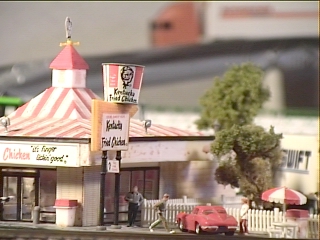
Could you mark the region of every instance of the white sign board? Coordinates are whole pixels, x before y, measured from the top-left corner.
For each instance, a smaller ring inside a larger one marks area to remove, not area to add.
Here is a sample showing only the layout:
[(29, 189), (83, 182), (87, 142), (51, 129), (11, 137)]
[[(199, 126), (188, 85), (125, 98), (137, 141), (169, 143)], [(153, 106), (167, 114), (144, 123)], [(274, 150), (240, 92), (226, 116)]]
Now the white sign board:
[(102, 151), (113, 150), (119, 151), (124, 150), (128, 150), (129, 136), (129, 122), (130, 120), (129, 113), (122, 114), (114, 113), (110, 113), (106, 114), (103, 114), (102, 118), (101, 139), (101, 149)]
[(110, 173), (119, 173), (120, 171), (119, 165), (119, 161), (117, 160), (107, 160), (107, 172)]
[(35, 142), (16, 142), (0, 141), (0, 163), (8, 164), (27, 165), (50, 166), (78, 167), (80, 155), (79, 150), (79, 144), (61, 144), (57, 143)]

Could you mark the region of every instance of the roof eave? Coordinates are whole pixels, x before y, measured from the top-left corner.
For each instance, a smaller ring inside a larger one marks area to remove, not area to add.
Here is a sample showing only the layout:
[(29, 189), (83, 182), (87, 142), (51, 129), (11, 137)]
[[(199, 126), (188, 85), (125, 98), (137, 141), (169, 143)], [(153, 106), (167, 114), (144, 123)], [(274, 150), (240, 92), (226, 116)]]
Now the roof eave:
[[(46, 142), (67, 143), (78, 143), (87, 144), (91, 143), (91, 138), (76, 138), (50, 137), (18, 136), (0, 136), (0, 141), (27, 141), (34, 142), (41, 141), (45, 140)], [(214, 140), (214, 136), (209, 136), (205, 135), (207, 136), (153, 136), (133, 137), (129, 137), (129, 142), (143, 142), (150, 141), (148, 142), (157, 141), (212, 141)]]
[(44, 137), (26, 136), (0, 136), (0, 141), (4, 141), (2, 140), (9, 141), (26, 141), (35, 142), (40, 141), (40, 142), (45, 140), (47, 142), (66, 143), (80, 143), (87, 144), (91, 142), (91, 138), (75, 138), (51, 137)]
[(214, 136), (211, 136), (206, 135), (202, 136), (152, 136), (134, 137), (130, 137), (129, 140), (130, 142), (134, 142), (157, 141), (212, 141), (214, 140)]

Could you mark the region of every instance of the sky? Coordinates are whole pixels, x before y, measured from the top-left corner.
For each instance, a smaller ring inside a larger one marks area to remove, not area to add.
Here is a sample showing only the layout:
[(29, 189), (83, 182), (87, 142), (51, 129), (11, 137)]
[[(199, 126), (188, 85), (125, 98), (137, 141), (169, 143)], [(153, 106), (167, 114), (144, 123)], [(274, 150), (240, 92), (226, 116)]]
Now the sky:
[[(72, 24), (72, 39), (81, 43), (77, 48), (80, 54), (85, 57), (95, 55), (103, 55), (151, 49), (151, 23), (166, 7), (178, 3), (174, 1), (152, 1), (148, 2), (130, 1), (46, 1), (42, 2), (38, 1), (21, 2), (17, 1), (0, 1), (0, 67), (11, 64), (33, 60), (53, 59), (60, 50), (59, 43), (65, 41), (65, 17), (70, 17)], [(314, 11), (318, 11), (317, 2), (276, 2), (258, 1), (254, 2), (236, 1), (222, 1), (212, 2), (198, 3), (205, 7), (204, 16), (204, 30), (206, 34), (203, 40), (210, 41), (215, 37), (240, 37), (250, 34), (254, 37), (261, 37), (269, 35), (282, 36), (291, 31), (294, 35), (298, 31), (304, 34), (318, 33), (318, 19), (305, 18), (297, 17), (293, 19), (281, 16), (297, 12)], [(240, 9), (245, 6), (251, 8), (254, 12), (257, 6), (271, 8), (271, 15), (267, 17), (223, 18), (223, 12), (227, 9)]]
[(158, 14), (169, 2), (87, 2), (83, 1), (75, 2), (8, 2), (0, 2), (0, 40), (1, 44), (0, 49), (0, 66), (20, 62), (31, 60), (38, 60), (44, 58), (48, 58), (52, 59), (61, 49), (58, 45), (66, 40), (65, 33), (65, 21), (66, 17), (70, 17), (72, 24), (72, 39), (80, 42), (80, 46), (76, 47), (83, 56), (124, 52), (134, 50), (147, 49), (150, 45), (149, 32), (151, 19)]

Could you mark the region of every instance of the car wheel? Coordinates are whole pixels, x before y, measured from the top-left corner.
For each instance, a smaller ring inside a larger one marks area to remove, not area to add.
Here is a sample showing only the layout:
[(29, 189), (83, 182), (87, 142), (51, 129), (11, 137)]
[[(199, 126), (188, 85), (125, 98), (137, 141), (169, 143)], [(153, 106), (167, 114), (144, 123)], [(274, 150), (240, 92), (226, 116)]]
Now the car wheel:
[(183, 232), (187, 230), (184, 229), (183, 222), (180, 218), (178, 221), (178, 226), (179, 230)]
[(231, 232), (225, 232), (225, 235), (228, 236), (232, 236), (236, 233), (233, 231)]
[(196, 223), (196, 225), (195, 230), (196, 234), (201, 234), (202, 232), (202, 231), (201, 227), (199, 223)]

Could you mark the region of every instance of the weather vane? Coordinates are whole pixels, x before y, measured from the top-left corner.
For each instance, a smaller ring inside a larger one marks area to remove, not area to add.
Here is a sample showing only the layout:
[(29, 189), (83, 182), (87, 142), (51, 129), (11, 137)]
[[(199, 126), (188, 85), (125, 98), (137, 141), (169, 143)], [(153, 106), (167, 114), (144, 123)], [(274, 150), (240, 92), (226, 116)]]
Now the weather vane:
[(68, 17), (66, 17), (65, 24), (65, 28), (67, 41), (63, 43), (60, 43), (60, 46), (71, 45), (79, 45), (79, 42), (74, 42), (71, 40), (72, 24), (71, 19)]
[(66, 37), (67, 39), (71, 39), (72, 23), (69, 17), (67, 17), (65, 21)]

